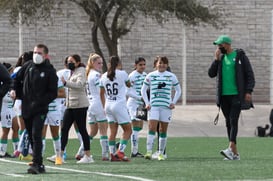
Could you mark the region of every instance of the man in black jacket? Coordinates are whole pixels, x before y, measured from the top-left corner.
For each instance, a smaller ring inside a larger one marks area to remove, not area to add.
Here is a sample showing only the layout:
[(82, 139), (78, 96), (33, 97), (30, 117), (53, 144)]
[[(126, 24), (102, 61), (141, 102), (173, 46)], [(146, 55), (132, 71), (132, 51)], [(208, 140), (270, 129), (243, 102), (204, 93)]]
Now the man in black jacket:
[(28, 170), (28, 173), (36, 174), (45, 172), (42, 155), (42, 131), (45, 119), (48, 111), (48, 107), (49, 103), (53, 101), (57, 96), (57, 83), (58, 79), (56, 73), (56, 71), (47, 58), (48, 56), (48, 49), (44, 44), (39, 44), (35, 46), (33, 54), (33, 61), (26, 62), (15, 76), (13, 88), (14, 88), (16, 92), (12, 92), (12, 98), (16, 97), (16, 93), (22, 91), (22, 116), (24, 120), (27, 132), (30, 134), (29, 138), (33, 151), (33, 163)]
[(219, 151), (226, 159), (233, 160), (239, 160), (240, 158), (237, 148), (236, 144), (236, 140), (238, 131), (238, 121), (241, 110), (245, 108), (245, 104), (250, 106), (247, 108), (253, 107), (252, 102), (252, 98), (251, 94), (253, 90), (255, 83), (254, 74), (250, 63), (248, 58), (243, 50), (239, 49), (234, 49), (230, 46), (232, 41), (230, 37), (226, 35), (220, 35), (217, 40), (212, 43), (218, 46), (217, 47), (215, 53), (215, 59), (212, 63), (209, 69), (208, 74), (212, 78), (217, 76), (217, 104), (221, 109), (223, 113), (226, 120), (226, 124), (228, 137), (229, 141), (229, 147), (224, 150)]
[(2, 104), (2, 100), (3, 98), (6, 94), (10, 88), (11, 82), (11, 80), (10, 75), (5, 66), (0, 63), (0, 111), (1, 113)]

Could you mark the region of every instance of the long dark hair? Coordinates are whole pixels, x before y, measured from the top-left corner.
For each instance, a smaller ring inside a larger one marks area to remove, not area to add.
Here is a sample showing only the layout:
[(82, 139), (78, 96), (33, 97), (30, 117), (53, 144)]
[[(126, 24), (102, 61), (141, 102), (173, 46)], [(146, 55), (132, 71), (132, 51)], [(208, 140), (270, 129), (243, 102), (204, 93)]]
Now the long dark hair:
[(33, 51), (27, 51), (29, 52), (25, 52), (21, 55), (19, 57), (15, 66), (16, 67), (21, 66), (26, 62), (33, 59)]
[(114, 80), (115, 76), (115, 71), (120, 62), (120, 60), (118, 56), (111, 56), (109, 60), (109, 65), (110, 63), (107, 73), (107, 78), (108, 78), (112, 81)]
[(76, 54), (72, 54), (74, 55), (70, 55), (71, 58), (72, 56), (74, 60), (78, 63), (79, 63), (79, 66), (77, 67), (85, 67), (85, 64), (81, 62), (81, 58), (80, 55)]

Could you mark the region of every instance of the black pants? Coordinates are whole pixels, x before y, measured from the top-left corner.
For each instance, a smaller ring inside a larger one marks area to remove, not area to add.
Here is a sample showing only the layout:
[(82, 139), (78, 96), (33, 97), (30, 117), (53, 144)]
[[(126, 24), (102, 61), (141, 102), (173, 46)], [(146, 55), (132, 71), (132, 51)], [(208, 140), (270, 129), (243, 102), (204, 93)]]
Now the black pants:
[(86, 108), (82, 108), (66, 109), (64, 114), (62, 127), (61, 130), (61, 150), (64, 151), (68, 141), (68, 134), (71, 127), (74, 121), (75, 121), (78, 127), (78, 128), (83, 140), (84, 148), (85, 151), (90, 150), (90, 141), (88, 133), (86, 128), (86, 124), (87, 106)]
[(228, 95), (226, 96), (222, 96), (221, 99), (221, 109), (223, 113), (226, 120), (227, 133), (228, 135), (229, 141), (234, 142), (236, 145), (236, 141), (238, 130), (238, 123), (239, 117), (241, 110), (241, 105), (240, 100), (238, 95)]
[(24, 118), (24, 121), (26, 129), (29, 135), (29, 139), (33, 153), (33, 164), (39, 166), (43, 164), (42, 149), (43, 145), (42, 144), (42, 132), (46, 116), (46, 114), (38, 114), (38, 115), (28, 118)]

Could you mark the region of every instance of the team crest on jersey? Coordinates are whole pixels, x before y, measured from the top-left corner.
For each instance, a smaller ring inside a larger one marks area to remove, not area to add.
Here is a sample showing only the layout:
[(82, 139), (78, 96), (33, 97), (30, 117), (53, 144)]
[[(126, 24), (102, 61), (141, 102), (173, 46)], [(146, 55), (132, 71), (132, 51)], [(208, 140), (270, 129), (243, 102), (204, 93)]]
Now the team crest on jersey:
[(40, 75), (40, 77), (45, 77), (45, 73), (43, 72), (41, 72)]

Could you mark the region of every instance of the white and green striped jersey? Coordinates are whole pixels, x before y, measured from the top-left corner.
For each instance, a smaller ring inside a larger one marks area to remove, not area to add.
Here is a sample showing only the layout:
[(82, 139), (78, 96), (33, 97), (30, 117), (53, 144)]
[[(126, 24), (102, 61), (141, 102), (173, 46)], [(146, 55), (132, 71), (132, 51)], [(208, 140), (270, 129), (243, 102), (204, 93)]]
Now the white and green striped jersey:
[[(146, 72), (140, 73), (137, 71), (135, 70), (129, 74), (129, 78), (131, 85), (131, 86), (136, 92), (138, 96), (141, 96), (141, 90), (144, 80), (147, 75), (147, 73)], [(144, 103), (140, 100), (136, 100), (135, 98), (129, 97), (128, 100), (128, 102), (135, 102), (139, 105), (143, 104)]]
[[(176, 104), (176, 99), (173, 103), (172, 96), (172, 88), (175, 87), (179, 87), (180, 90), (180, 85), (178, 80), (176, 76), (172, 73), (168, 71), (160, 72), (156, 70), (152, 72), (147, 75), (144, 81), (144, 85), (145, 89), (149, 88), (150, 92), (150, 100), (148, 101), (147, 98), (144, 98), (146, 104), (148, 103), (152, 106), (157, 107), (168, 107), (172, 103)], [(142, 90), (143, 94), (146, 90)]]

